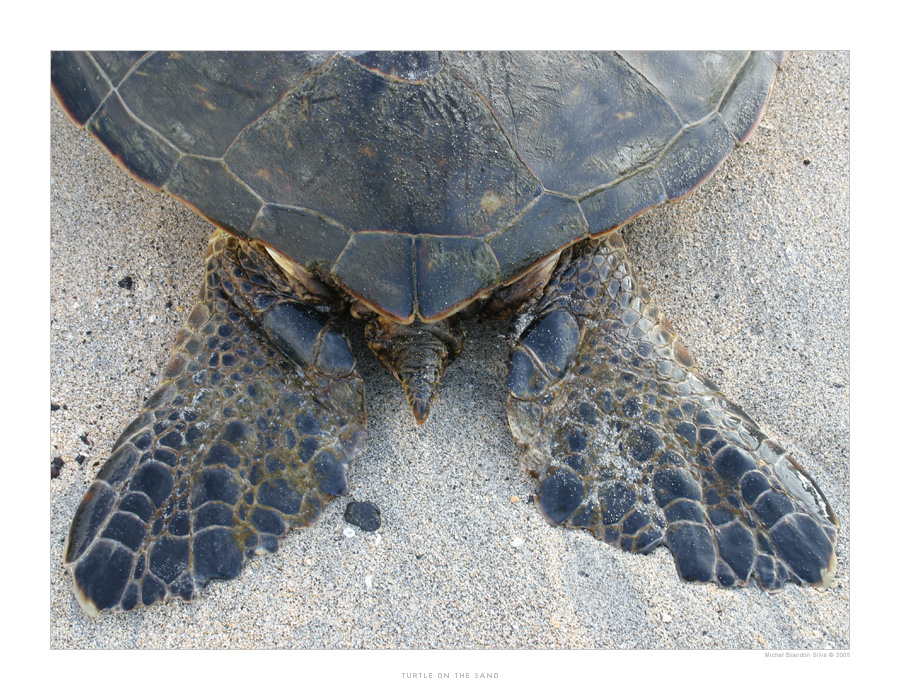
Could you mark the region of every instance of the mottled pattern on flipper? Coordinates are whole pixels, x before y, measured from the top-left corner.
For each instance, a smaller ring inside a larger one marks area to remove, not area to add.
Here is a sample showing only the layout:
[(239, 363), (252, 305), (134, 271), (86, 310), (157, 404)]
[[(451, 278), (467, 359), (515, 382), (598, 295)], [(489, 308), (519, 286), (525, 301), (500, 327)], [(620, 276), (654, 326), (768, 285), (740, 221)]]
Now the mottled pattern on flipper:
[(648, 552), (662, 542), (672, 551), (679, 574), (688, 581), (714, 581), (725, 587), (746, 585), (754, 575), (762, 588), (777, 589), (788, 579), (802, 584), (829, 585), (834, 573), (837, 520), (814, 481), (740, 409), (700, 374), (669, 323), (634, 279), (621, 236), (614, 233), (598, 241), (589, 241), (574, 247), (568, 264), (561, 264), (511, 354), (509, 378), (509, 420), (516, 439), (529, 448), (524, 458), (526, 469), (541, 481), (536, 502), (549, 522), (589, 530), (596, 536), (627, 551)]
[(330, 500), (347, 490), (345, 467), (365, 445), (364, 391), (345, 340), (327, 318), (295, 299), (288, 282), (261, 247), (219, 233), (211, 241), (206, 280), (195, 307), (178, 337), (160, 386), (118, 441), (74, 516), (64, 562), (72, 570), (78, 600), (90, 614), (106, 609), (127, 610), (174, 597), (192, 601), (209, 579), (236, 577), (247, 557), (259, 551), (277, 551), (277, 541), (289, 528), (312, 525)]

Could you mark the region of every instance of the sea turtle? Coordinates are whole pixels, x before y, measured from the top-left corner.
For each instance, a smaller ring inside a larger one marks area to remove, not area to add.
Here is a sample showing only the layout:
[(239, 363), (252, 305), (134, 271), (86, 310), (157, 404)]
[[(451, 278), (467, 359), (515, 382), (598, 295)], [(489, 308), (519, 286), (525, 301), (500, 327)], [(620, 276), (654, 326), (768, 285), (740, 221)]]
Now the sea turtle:
[(58, 52), (51, 55), (51, 83), (59, 101), (133, 176), (184, 201), (217, 226), (210, 242), (204, 282), (164, 371), (161, 385), (120, 437), (74, 516), (65, 553), (79, 602), (88, 613), (129, 609), (174, 598), (194, 600), (209, 579), (237, 577), (247, 556), (276, 549), (287, 529), (313, 524), (329, 501), (347, 491), (345, 468), (365, 445), (365, 391), (339, 324), (342, 312), (365, 321), (368, 346), (401, 383), (416, 421), (426, 421), (443, 371), (463, 350), (463, 320), (477, 314), (514, 318), (508, 377), (508, 423), (524, 450), (523, 467), (540, 482), (534, 499), (547, 521), (588, 531), (626, 551), (647, 552), (665, 543), (683, 580), (779, 589), (785, 581), (825, 586), (833, 579), (838, 522), (824, 496), (802, 467), (700, 373), (673, 329), (635, 278), (618, 228), (645, 210), (693, 191), (753, 131), (783, 56), (773, 52), (247, 53)]

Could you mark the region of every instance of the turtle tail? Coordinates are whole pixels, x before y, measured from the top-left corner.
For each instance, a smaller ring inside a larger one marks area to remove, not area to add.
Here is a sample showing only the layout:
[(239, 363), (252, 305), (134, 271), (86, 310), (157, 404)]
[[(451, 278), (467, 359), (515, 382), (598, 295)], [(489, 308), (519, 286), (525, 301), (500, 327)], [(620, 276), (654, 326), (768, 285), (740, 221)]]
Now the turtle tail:
[(425, 423), (438, 392), (440, 381), (445, 370), (458, 356), (463, 348), (465, 333), (457, 322), (448, 320), (426, 323), (417, 322), (411, 325), (402, 325), (381, 317), (376, 317), (369, 322), (366, 328), (366, 340), (374, 354), (401, 384), (408, 402), (419, 426)]

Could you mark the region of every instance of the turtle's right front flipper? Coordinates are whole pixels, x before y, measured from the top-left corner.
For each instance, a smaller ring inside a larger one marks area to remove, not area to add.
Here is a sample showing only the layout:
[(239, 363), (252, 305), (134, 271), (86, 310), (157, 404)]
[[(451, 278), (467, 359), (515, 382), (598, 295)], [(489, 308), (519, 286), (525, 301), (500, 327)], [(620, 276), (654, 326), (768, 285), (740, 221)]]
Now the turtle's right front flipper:
[(290, 528), (313, 524), (331, 499), (347, 490), (345, 467), (365, 445), (364, 389), (347, 342), (332, 322), (312, 307), (297, 300), (286, 279), (261, 247), (218, 232), (211, 240), (206, 279), (197, 302), (178, 338), (159, 387), (118, 441), (73, 518), (64, 561), (73, 574), (77, 599), (90, 615), (106, 609), (126, 610), (176, 597), (192, 601), (209, 579), (236, 577), (247, 557), (259, 550), (276, 551), (277, 539)]

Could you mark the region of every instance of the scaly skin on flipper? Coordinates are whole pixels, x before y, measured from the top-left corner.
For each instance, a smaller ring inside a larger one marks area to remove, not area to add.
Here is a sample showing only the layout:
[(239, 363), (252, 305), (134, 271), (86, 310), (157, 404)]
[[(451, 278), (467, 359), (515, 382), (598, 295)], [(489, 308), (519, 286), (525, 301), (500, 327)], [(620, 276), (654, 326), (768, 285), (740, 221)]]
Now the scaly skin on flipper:
[(676, 333), (634, 278), (621, 237), (616, 232), (598, 240), (575, 245), (570, 262), (560, 265), (510, 358), (508, 412), (515, 438), (528, 447), (524, 467), (540, 480), (537, 504), (549, 522), (590, 530), (594, 535), (627, 551), (648, 552), (662, 542), (672, 551), (679, 574), (689, 581), (714, 581), (725, 587), (746, 585), (754, 575), (762, 588), (779, 589), (786, 580), (827, 587), (834, 575), (837, 520), (814, 481), (740, 409), (699, 373)]
[(118, 441), (74, 517), (64, 562), (73, 572), (77, 598), (89, 615), (106, 609), (126, 610), (171, 598), (194, 599), (209, 579), (236, 577), (247, 557), (258, 551), (277, 551), (277, 539), (290, 528), (313, 524), (329, 501), (347, 490), (345, 467), (365, 444), (364, 391), (347, 343), (334, 325), (313, 308), (296, 301), (288, 283), (261, 246), (218, 232), (210, 243), (206, 279), (195, 306), (178, 337), (160, 386)]

